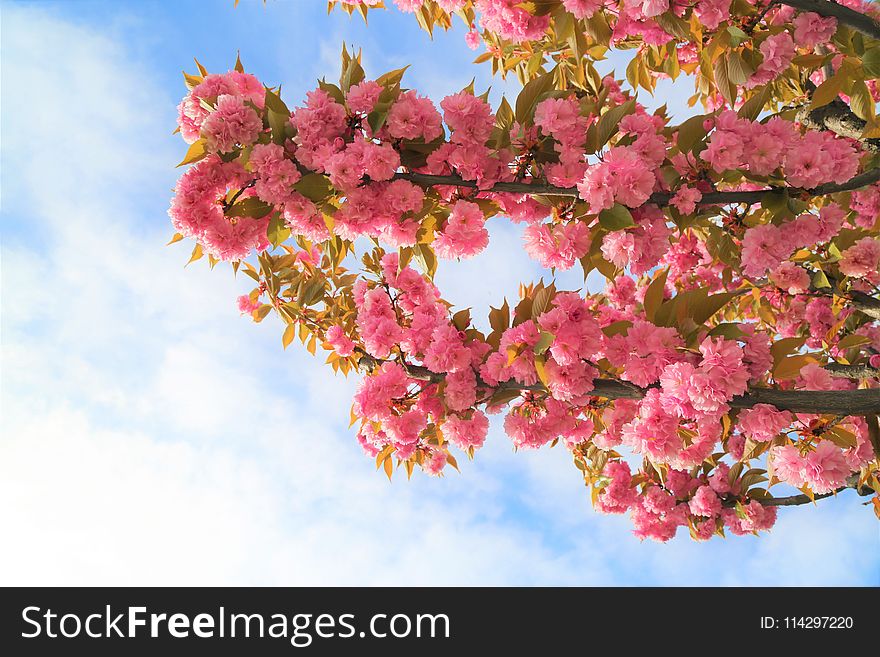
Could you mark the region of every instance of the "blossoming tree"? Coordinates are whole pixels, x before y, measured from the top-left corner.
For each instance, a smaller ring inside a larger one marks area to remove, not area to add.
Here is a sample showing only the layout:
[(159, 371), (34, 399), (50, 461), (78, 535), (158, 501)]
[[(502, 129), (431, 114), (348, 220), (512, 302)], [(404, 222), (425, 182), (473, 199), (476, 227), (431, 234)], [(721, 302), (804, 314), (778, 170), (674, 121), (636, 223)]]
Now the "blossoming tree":
[[(283, 346), (299, 339), (312, 354), (321, 348), (334, 371), (363, 374), (351, 411), (352, 433), (390, 478), (396, 466), (439, 475), (462, 451), (472, 458), (487, 437), (488, 414), (504, 414), (503, 428), (518, 450), (563, 444), (592, 492), (592, 504), (603, 513), (630, 513), (637, 536), (668, 540), (684, 525), (695, 539), (768, 530), (779, 507), (806, 504), (851, 488), (880, 513), (880, 155), (880, 83), (879, 9), (861, 0), (469, 0), (395, 0), (429, 32), (463, 20), (468, 42), (497, 75), (515, 75), (524, 84), (516, 99), (493, 107), (470, 86), (438, 103), (405, 86), (403, 69), (366, 80), (359, 56), (344, 50), (339, 84), (323, 81), (291, 110), (278, 92), (237, 66), (227, 73), (185, 75), (189, 91), (179, 108), (179, 133), (189, 145), (170, 210), (176, 240), (195, 239), (192, 260), (224, 261), (256, 283), (239, 307), (258, 322), (274, 311), (284, 324)], [(432, 283), (442, 260), (470, 258), (488, 247), (488, 221), (524, 224), (524, 249), (549, 273), (579, 267), (608, 281), (598, 294), (527, 280), (514, 300), (499, 299), (482, 331)], [(637, 98), (663, 78), (693, 78), (695, 115), (673, 126), (662, 109), (650, 113)], [(632, 53), (623, 81), (599, 75), (594, 63), (615, 47)], [(329, 5), (366, 16), (381, 0), (340, 0)]]

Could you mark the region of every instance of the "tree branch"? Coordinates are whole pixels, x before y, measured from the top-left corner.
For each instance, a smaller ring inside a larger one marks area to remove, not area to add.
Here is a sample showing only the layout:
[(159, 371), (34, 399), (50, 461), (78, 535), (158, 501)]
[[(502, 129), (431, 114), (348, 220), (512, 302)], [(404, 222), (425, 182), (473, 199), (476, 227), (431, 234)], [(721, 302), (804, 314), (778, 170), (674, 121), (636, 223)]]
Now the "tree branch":
[[(801, 413), (822, 413), (844, 415), (867, 415), (880, 414), (880, 388), (874, 389), (820, 391), (806, 390), (786, 390), (752, 387), (746, 394), (735, 397), (728, 402), (731, 408), (750, 408), (758, 404), (770, 404), (778, 409)], [(627, 382), (599, 378), (594, 380), (594, 388), (590, 396), (612, 399), (642, 399), (648, 390)], [(443, 382), (445, 375), (432, 372), (427, 367), (400, 363), (411, 378), (434, 383)], [(478, 385), (489, 390), (547, 391), (546, 387), (541, 384), (524, 385), (512, 380), (493, 386), (477, 378)], [(358, 364), (369, 369), (385, 362), (368, 355), (363, 355)]]
[(823, 367), (824, 369), (832, 373), (833, 376), (851, 379), (866, 379), (880, 377), (880, 368), (875, 368), (868, 364), (854, 364), (831, 363)]
[(853, 306), (862, 313), (874, 319), (880, 320), (880, 300), (857, 290), (850, 290), (849, 295), (852, 301)]
[(805, 494), (800, 494), (783, 497), (775, 497), (760, 499), (756, 500), (764, 506), (797, 506), (812, 503), (812, 502), (834, 496), (838, 493), (851, 488), (850, 486), (843, 486), (831, 492), (822, 494), (815, 495), (812, 499)]
[(814, 12), (826, 17), (834, 17), (840, 22), (858, 31), (867, 36), (880, 40), (880, 23), (872, 17), (839, 4), (826, 0), (778, 0), (778, 2), (807, 12)]
[(865, 149), (875, 153), (880, 152), (880, 138), (863, 138), (862, 134), (867, 124), (864, 120), (855, 115), (847, 104), (838, 98), (828, 104), (810, 111), (808, 103), (797, 114), (796, 120), (809, 129), (816, 130), (827, 130), (841, 136), (860, 141)]
[[(746, 203), (760, 203), (765, 194), (770, 193), (780, 194), (787, 192), (793, 196), (820, 196), (834, 193), (859, 189), (880, 181), (880, 168), (875, 168), (860, 174), (841, 184), (831, 183), (807, 190), (795, 187), (772, 187), (767, 189), (752, 191), (730, 191), (712, 192), (704, 194), (698, 205), (716, 205)], [(501, 192), (525, 194), (535, 194), (577, 197), (579, 192), (576, 187), (567, 188), (537, 183), (513, 182), (499, 182), (489, 188), (479, 190), (483, 192)], [(465, 180), (456, 175), (438, 175), (413, 172), (396, 173), (394, 179), (406, 180), (424, 187), (439, 185), (445, 185), (477, 189), (477, 181)], [(663, 192), (659, 192), (651, 195), (647, 202), (663, 206), (667, 205), (674, 194)]]
[(872, 445), (875, 457), (880, 461), (880, 418), (875, 414), (873, 415), (866, 415), (865, 417), (868, 427), (868, 431), (869, 439)]
[[(859, 487), (859, 475), (856, 473), (847, 477), (845, 485), (840, 487), (833, 491), (826, 493), (814, 495), (812, 498), (805, 494), (800, 494), (782, 497), (753, 498), (763, 506), (798, 506), (812, 503), (815, 501), (834, 496), (841, 492), (850, 489), (856, 490), (859, 496), (868, 496), (874, 493), (873, 489), (866, 487)], [(722, 502), (722, 506), (729, 508), (736, 506), (737, 502), (742, 501), (735, 499), (729, 499)]]

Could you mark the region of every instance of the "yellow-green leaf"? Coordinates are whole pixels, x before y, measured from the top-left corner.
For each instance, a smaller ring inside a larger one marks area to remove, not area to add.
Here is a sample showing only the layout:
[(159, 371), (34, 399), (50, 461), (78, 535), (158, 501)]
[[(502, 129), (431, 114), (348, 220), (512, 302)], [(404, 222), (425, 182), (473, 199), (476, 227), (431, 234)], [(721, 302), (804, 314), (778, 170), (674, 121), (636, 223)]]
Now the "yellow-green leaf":
[(815, 109), (831, 103), (840, 93), (846, 80), (846, 76), (839, 71), (834, 75), (827, 79), (816, 88), (812, 95), (811, 102), (811, 109)]
[(289, 323), (285, 328), (284, 332), (282, 336), (282, 341), (283, 349), (286, 349), (293, 340), (296, 334), (296, 325), (293, 323)]
[(601, 211), (598, 218), (601, 225), (609, 231), (616, 231), (636, 225), (629, 209), (619, 203), (615, 203), (613, 207)]
[(191, 145), (182, 161), (177, 165), (178, 167), (194, 163), (204, 158), (207, 154), (205, 147), (205, 143), (201, 138)]
[(653, 321), (657, 311), (663, 301), (668, 270), (663, 270), (654, 280), (649, 286), (645, 294), (643, 303), (646, 317), (649, 321)]

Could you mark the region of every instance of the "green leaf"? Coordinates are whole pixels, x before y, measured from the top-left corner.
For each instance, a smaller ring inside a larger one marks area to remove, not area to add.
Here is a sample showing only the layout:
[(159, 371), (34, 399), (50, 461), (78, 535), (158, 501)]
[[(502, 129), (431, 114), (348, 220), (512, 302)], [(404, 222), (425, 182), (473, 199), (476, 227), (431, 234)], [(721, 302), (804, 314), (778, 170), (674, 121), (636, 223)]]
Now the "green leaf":
[(870, 78), (880, 78), (880, 46), (875, 46), (865, 51), (865, 52), (862, 58), (862, 64), (865, 75)]
[(837, 98), (841, 91), (846, 80), (846, 75), (842, 74), (842, 69), (834, 75), (826, 80), (816, 88), (812, 95), (810, 108), (814, 109), (821, 107), (830, 103)]
[(657, 311), (663, 300), (668, 270), (663, 270), (654, 280), (649, 286), (645, 293), (643, 305), (646, 317), (649, 321), (653, 321)]
[(635, 222), (629, 209), (617, 202), (612, 208), (602, 210), (598, 216), (600, 224), (609, 231), (617, 231), (629, 227), (634, 226)]
[(194, 163), (204, 158), (207, 154), (204, 140), (200, 139), (190, 145), (190, 146), (185, 156), (178, 166), (178, 167)]
[(339, 85), (343, 92), (348, 93), (351, 87), (363, 81), (365, 74), (360, 62), (360, 56), (355, 56), (349, 58), (344, 68)]
[(525, 85), (517, 98), (516, 103), (515, 115), (518, 122), (523, 125), (531, 125), (535, 108), (541, 95), (552, 89), (554, 85), (554, 73), (551, 71), (535, 78)]
[(504, 304), (499, 308), (490, 307), (489, 318), (490, 327), (495, 331), (500, 333), (509, 328), (510, 322), (510, 313), (509, 304), (505, 298)]
[(711, 329), (708, 333), (709, 336), (720, 336), (730, 340), (736, 340), (741, 338), (745, 335), (740, 327), (740, 325), (736, 323), (721, 323)]
[(329, 95), (339, 104), (345, 104), (345, 97), (341, 89), (336, 84), (329, 83), (322, 79), (318, 81), (319, 88)]
[(704, 139), (707, 133), (704, 127), (704, 123), (709, 115), (697, 115), (686, 120), (677, 128), (677, 144), (680, 151), (684, 153), (692, 150), (696, 144)]
[(301, 306), (306, 307), (313, 305), (322, 299), (324, 294), (324, 280), (319, 276), (310, 279), (305, 282), (300, 291), (297, 301)]
[(734, 297), (738, 296), (738, 292), (731, 292), (709, 295), (706, 288), (698, 288), (681, 293), (662, 303), (656, 314), (654, 323), (660, 326), (672, 327), (686, 319), (689, 318), (698, 325), (704, 324), (709, 319)]
[(282, 336), (282, 342), (283, 350), (287, 348), (294, 338), (296, 333), (296, 324), (290, 322), (285, 328), (284, 332)]
[(775, 365), (772, 372), (774, 379), (778, 381), (796, 378), (799, 374), (801, 369), (808, 364), (815, 362), (814, 358), (808, 355), (802, 354), (785, 357)]
[(491, 407), (501, 405), (506, 405), (511, 401), (520, 397), (521, 391), (516, 389), (504, 388), (498, 388), (493, 394), (486, 406)]
[(584, 20), (583, 23), (585, 32), (591, 36), (597, 43), (604, 45), (608, 45), (612, 34), (612, 30), (604, 13), (598, 11), (590, 17)]
[(428, 277), (432, 279), (437, 269), (437, 260), (433, 250), (429, 244), (416, 244), (413, 248), (413, 252), (414, 258), (422, 270)]
[(826, 433), (822, 437), (830, 440), (839, 447), (845, 449), (856, 448), (858, 445), (857, 437), (852, 433), (844, 429), (839, 426), (835, 426)]
[(875, 104), (873, 98), (864, 81), (860, 80), (855, 80), (850, 91), (850, 107), (854, 113), (860, 118), (866, 121), (873, 121), (875, 114)]
[(826, 275), (822, 270), (817, 270), (813, 276), (812, 280), (812, 284), (815, 288), (819, 289), (826, 288), (830, 288), (831, 286), (830, 282)]
[(611, 108), (600, 117), (597, 127), (597, 148), (603, 147), (608, 141), (618, 131), (620, 121), (626, 116), (635, 111), (635, 99), (631, 99), (625, 103)]
[(539, 379), (544, 386), (549, 386), (549, 378), (546, 372), (545, 365), (545, 361), (542, 356), (536, 355), (534, 359), (534, 363), (535, 369)]
[(276, 247), (288, 239), (291, 235), (291, 231), (287, 226), (280, 214), (275, 214), (270, 220), (267, 231), (267, 237), (272, 245)]
[(680, 39), (688, 41), (692, 41), (694, 37), (691, 32), (689, 23), (685, 20), (677, 16), (671, 11), (667, 11), (653, 18), (665, 32)]
[(255, 197), (248, 197), (236, 203), (225, 212), (226, 216), (231, 217), (245, 217), (260, 218), (266, 216), (274, 208), (271, 204), (266, 203)]
[(190, 260), (186, 263), (187, 265), (193, 262), (198, 260), (203, 257), (203, 249), (201, 245), (197, 243), (193, 249)]
[(534, 354), (544, 354), (552, 344), (555, 338), (553, 334), (546, 331), (541, 331), (539, 339), (534, 348)]
[(767, 85), (763, 85), (744, 103), (738, 111), (738, 116), (747, 119), (754, 122), (758, 117), (769, 99), (771, 94), (770, 89)]
[(280, 96), (269, 89), (266, 89), (265, 96), (265, 104), (268, 109), (283, 115), (290, 116), (290, 111)]
[(784, 357), (800, 348), (806, 341), (806, 337), (792, 337), (788, 338), (783, 338), (775, 342), (771, 347), (771, 354), (773, 357), (775, 363), (779, 363)]
[(732, 108), (736, 98), (736, 85), (731, 79), (728, 66), (728, 59), (727, 55), (723, 54), (715, 61), (714, 68), (715, 82), (718, 90)]
[(549, 306), (550, 302), (555, 295), (556, 291), (552, 285), (549, 287), (542, 288), (534, 294), (531, 312), (532, 319), (535, 319), (545, 312)]
[(738, 292), (727, 292), (707, 296), (703, 299), (698, 298), (690, 305), (687, 315), (695, 321), (698, 325), (704, 323), (726, 305), (729, 301), (738, 296)]
[(207, 70), (195, 57), (194, 60), (200, 73), (201, 77), (205, 77), (209, 74)]
[(610, 324), (602, 329), (604, 334), (609, 337), (619, 334), (626, 334), (633, 324), (632, 321), (626, 320), (620, 320)]
[(727, 69), (730, 82), (736, 85), (745, 85), (748, 80), (755, 71), (737, 52), (729, 52), (727, 58)]
[(332, 187), (327, 177), (321, 174), (313, 173), (309, 173), (304, 176), (293, 186), (294, 190), (314, 202), (318, 202), (323, 200), (330, 194)]
[(465, 330), (470, 323), (471, 318), (470, 315), (470, 309), (469, 308), (456, 312), (452, 319), (453, 324), (457, 329), (461, 331)]
[(378, 77), (375, 82), (384, 87), (389, 87), (399, 85), (405, 72), (409, 68), (409, 64), (405, 67), (388, 72)]
[(735, 48), (745, 41), (749, 39), (749, 35), (738, 27), (732, 25), (727, 27), (727, 31), (730, 36), (730, 45)]

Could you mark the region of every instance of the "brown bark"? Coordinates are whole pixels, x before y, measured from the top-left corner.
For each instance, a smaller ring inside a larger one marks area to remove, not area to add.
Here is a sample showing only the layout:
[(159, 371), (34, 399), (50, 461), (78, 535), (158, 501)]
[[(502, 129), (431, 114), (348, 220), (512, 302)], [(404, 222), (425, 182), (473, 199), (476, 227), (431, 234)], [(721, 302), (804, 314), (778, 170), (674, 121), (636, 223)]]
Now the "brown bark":
[(808, 12), (814, 12), (823, 16), (836, 18), (839, 22), (846, 25), (867, 36), (880, 40), (880, 23), (872, 17), (839, 4), (826, 0), (777, 0), (781, 4), (787, 5)]
[[(804, 413), (823, 413), (841, 415), (871, 415), (880, 414), (880, 389), (819, 391), (805, 390), (786, 390), (752, 387), (744, 394), (733, 398), (728, 404), (733, 408), (750, 408), (758, 404), (769, 404), (781, 410)], [(593, 396), (608, 399), (642, 399), (648, 390), (627, 382), (595, 378)], [(435, 373), (422, 366), (405, 364), (405, 368), (411, 378), (436, 383), (443, 381), (445, 375)], [(496, 386), (491, 386), (478, 379), (478, 385), (489, 390), (518, 390), (541, 391), (547, 390), (542, 384), (525, 385), (512, 381), (504, 382)], [(359, 361), (362, 366), (370, 368), (383, 362), (365, 354)]]
[[(793, 187), (775, 187), (754, 191), (728, 191), (710, 192), (703, 195), (699, 205), (716, 205), (746, 203), (759, 203), (767, 193), (779, 194), (787, 192), (793, 196), (821, 196), (834, 193), (859, 189), (880, 181), (880, 168), (875, 168), (860, 174), (841, 184), (829, 183), (809, 190)], [(512, 182), (498, 182), (489, 188), (480, 190), (484, 192), (500, 192), (578, 197), (577, 187), (566, 188), (540, 183)], [(439, 185), (446, 185), (469, 188), (477, 188), (477, 181), (465, 180), (456, 175), (438, 175), (410, 172), (395, 174), (394, 178), (406, 180), (424, 187)], [(651, 195), (647, 202), (663, 206), (668, 204), (674, 194), (659, 192)]]

